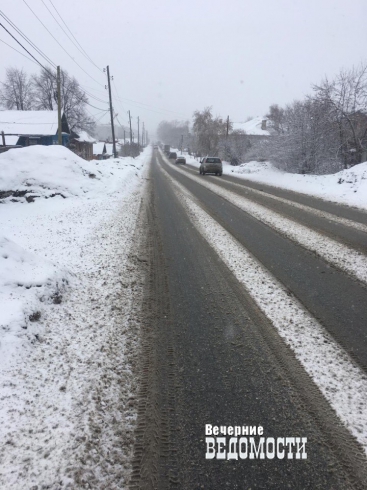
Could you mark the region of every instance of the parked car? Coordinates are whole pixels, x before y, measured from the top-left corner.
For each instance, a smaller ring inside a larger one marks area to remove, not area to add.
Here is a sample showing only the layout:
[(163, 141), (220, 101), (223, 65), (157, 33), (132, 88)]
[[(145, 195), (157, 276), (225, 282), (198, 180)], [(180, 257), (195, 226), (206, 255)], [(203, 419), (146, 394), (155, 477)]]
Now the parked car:
[(175, 161), (176, 164), (186, 164), (186, 160), (185, 157), (181, 156), (179, 157), (177, 157)]
[(158, 145), (154, 145), (153, 149), (158, 149)]
[(205, 175), (207, 173), (213, 173), (213, 174), (221, 176), (223, 171), (223, 168), (221, 159), (217, 157), (204, 157), (200, 162), (200, 166), (199, 171), (201, 175)]
[(171, 159), (177, 159), (177, 153), (173, 152), (171, 152), (168, 154), (168, 158)]

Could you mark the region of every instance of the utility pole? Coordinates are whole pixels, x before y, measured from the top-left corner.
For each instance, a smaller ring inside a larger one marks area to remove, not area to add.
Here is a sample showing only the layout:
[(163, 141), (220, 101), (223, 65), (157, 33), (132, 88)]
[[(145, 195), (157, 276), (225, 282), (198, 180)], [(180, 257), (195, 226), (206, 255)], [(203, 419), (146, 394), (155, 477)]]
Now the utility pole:
[(140, 151), (140, 140), (139, 125), (139, 115), (137, 119), (138, 125), (138, 154)]
[(58, 109), (58, 145), (62, 145), (62, 131), (61, 110), (61, 79), (60, 66), (57, 66), (57, 89)]
[(183, 135), (181, 135), (181, 155), (183, 151)]
[(126, 143), (125, 130), (125, 128), (123, 131), (124, 137), (124, 147)]
[(142, 145), (144, 148), (145, 144), (145, 129), (144, 122), (143, 122), (142, 137)]
[(225, 157), (227, 158), (228, 154), (229, 156), (228, 146), (228, 142), (229, 126), (229, 116), (227, 116), (226, 131), (225, 149)]
[(132, 143), (132, 134), (131, 119), (130, 110), (128, 111), (129, 117), (130, 133), (130, 146)]
[(112, 134), (113, 146), (113, 150), (114, 158), (117, 158), (116, 145), (115, 138), (114, 123), (113, 112), (112, 101), (111, 86), (110, 81), (109, 66), (107, 66), (107, 74), (108, 82), (109, 98), (110, 108), (111, 126)]

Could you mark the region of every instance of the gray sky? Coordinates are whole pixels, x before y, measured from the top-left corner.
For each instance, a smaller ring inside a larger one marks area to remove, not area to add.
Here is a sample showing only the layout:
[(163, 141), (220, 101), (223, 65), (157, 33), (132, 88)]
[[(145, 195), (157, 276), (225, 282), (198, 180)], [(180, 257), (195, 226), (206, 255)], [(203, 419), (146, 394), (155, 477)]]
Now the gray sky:
[[(152, 135), (161, 119), (190, 119), (194, 110), (212, 106), (215, 115), (230, 116), (231, 121), (244, 121), (248, 116), (264, 115), (272, 102), (283, 105), (310, 92), (312, 83), (318, 83), (325, 75), (332, 77), (340, 70), (367, 60), (367, 0), (128, 0), (51, 0), (76, 38), (100, 70), (84, 57), (69, 40), (46, 9), (45, 4), (61, 23), (49, 0), (25, 0), (71, 56), (67, 55), (34, 16), (23, 0), (2, 0), (0, 8), (52, 61), (73, 74), (86, 89), (97, 97), (107, 101), (106, 78), (101, 69), (108, 64), (114, 79), (114, 107), (122, 124), (127, 124), (127, 112), (130, 108), (134, 123), (138, 115)], [(35, 65), (0, 42), (0, 80), (4, 79), (6, 66), (24, 67), (29, 73), (39, 71)], [(1, 27), (0, 39), (21, 50)], [(101, 109), (108, 108), (102, 102), (90, 99), (90, 103)], [(31, 52), (44, 64), (43, 59), (30, 47)], [(95, 81), (82, 71), (71, 58), (75, 60)], [(89, 107), (91, 113), (96, 114), (101, 112)], [(108, 122), (108, 115), (104, 115), (102, 122)], [(0, 20), (8, 28), (7, 22)]]

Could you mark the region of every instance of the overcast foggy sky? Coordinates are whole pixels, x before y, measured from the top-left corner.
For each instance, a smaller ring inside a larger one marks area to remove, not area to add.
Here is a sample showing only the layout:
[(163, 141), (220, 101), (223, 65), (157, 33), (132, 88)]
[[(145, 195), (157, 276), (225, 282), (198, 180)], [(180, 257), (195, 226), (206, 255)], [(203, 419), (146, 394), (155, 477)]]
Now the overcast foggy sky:
[[(161, 119), (191, 120), (194, 110), (213, 105), (214, 115), (229, 116), (232, 121), (244, 121), (247, 117), (266, 114), (270, 104), (276, 103), (283, 105), (310, 92), (312, 83), (318, 83), (325, 75), (332, 77), (342, 68), (348, 68), (367, 59), (367, 0), (145, 0), (52, 0), (70, 29), (96, 64), (102, 68), (108, 64), (120, 97), (146, 104), (114, 100), (114, 108), (122, 125), (128, 122), (126, 111), (130, 109), (135, 126), (138, 115), (152, 135)], [(67, 38), (48, 12), (41, 0), (25, 0), (70, 54), (100, 85), (91, 79), (67, 56), (33, 15), (23, 0), (2, 0), (0, 8), (52, 61), (73, 74), (88, 91), (107, 101), (108, 95), (104, 87), (106, 80), (104, 73), (87, 61)], [(38, 67), (0, 42), (0, 80), (4, 80), (6, 66), (23, 67), (29, 73), (38, 71)], [(0, 39), (21, 50), (1, 27)], [(108, 107), (90, 98), (90, 103), (103, 109)], [(49, 0), (43, 0), (55, 15)], [(100, 112), (89, 107), (90, 112), (94, 114)], [(109, 122), (106, 114), (101, 122)], [(43, 63), (42, 57), (35, 55)]]

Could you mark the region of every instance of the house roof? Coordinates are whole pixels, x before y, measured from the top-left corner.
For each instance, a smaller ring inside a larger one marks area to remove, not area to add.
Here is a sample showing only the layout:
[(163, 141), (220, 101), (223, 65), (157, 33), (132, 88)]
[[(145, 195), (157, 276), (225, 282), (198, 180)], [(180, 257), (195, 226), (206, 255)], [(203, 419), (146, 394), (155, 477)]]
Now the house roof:
[(105, 142), (98, 142), (93, 144), (93, 154), (96, 155), (102, 155), (104, 151)]
[(83, 130), (77, 130), (76, 133), (79, 136), (76, 138), (75, 139), (80, 142), (92, 143), (96, 143), (96, 139), (95, 139), (85, 131)]
[(261, 129), (262, 123), (263, 120), (267, 120), (267, 118), (265, 117), (258, 116), (246, 122), (236, 122), (232, 124), (233, 130), (242, 130), (248, 135), (255, 135), (270, 136), (271, 132), (267, 129), (268, 130), (263, 130)]
[(106, 150), (107, 154), (112, 155), (113, 155), (113, 144), (111, 143), (106, 143)]
[(55, 135), (58, 129), (58, 111), (29, 111), (5, 110), (0, 112), (0, 132), (4, 131), (5, 134), (28, 135)]
[[(19, 139), (19, 136), (5, 136), (5, 142), (6, 146), (11, 146), (16, 145)], [(2, 139), (0, 136), (0, 144), (2, 147)]]

